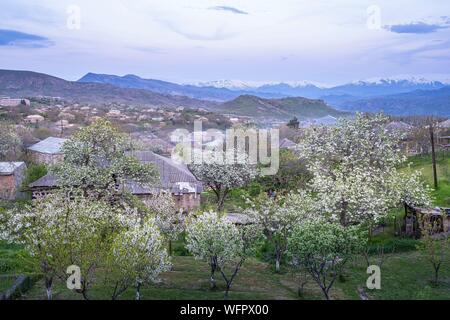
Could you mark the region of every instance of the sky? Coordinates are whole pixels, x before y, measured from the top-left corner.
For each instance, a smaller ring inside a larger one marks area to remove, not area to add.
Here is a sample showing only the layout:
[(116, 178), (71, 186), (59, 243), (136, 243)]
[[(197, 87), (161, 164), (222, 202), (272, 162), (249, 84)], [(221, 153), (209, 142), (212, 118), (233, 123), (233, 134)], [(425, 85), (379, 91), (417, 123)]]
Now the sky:
[(309, 81), (321, 84), (336, 84), (370, 78), (404, 75), (424, 76), (438, 80), (450, 78), (450, 1), (446, 0), (242, 0), (135, 0), (131, 1), (121, 0), (0, 0), (0, 69), (28, 70), (46, 73), (70, 80), (76, 80), (89, 72), (123, 75), (127, 74), (182, 83), (227, 79), (258, 82)]

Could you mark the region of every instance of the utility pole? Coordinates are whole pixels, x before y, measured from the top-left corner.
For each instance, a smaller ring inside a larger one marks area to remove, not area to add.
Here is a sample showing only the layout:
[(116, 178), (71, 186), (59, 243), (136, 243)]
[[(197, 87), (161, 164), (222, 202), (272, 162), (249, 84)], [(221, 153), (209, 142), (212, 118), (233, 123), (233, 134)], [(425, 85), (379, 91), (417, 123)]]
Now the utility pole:
[(435, 146), (434, 135), (433, 124), (431, 120), (429, 127), (431, 143), (432, 153), (432, 158), (433, 172), (434, 184), (434, 188), (437, 189), (438, 187), (437, 171), (436, 164)]

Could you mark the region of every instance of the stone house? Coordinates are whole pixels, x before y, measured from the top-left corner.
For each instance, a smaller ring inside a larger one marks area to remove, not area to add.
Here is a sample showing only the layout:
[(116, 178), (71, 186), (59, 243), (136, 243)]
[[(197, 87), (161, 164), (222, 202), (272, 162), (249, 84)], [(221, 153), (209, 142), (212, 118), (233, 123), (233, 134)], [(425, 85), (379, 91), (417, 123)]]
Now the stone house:
[(0, 106), (11, 107), (15, 107), (21, 105), (31, 106), (30, 105), (30, 101), (27, 99), (20, 99), (4, 98), (0, 98)]
[[(142, 163), (151, 163), (155, 164), (159, 172), (160, 178), (160, 182), (150, 186), (144, 186), (132, 181), (127, 182), (124, 186), (124, 188), (144, 201), (161, 192), (170, 192), (172, 195), (178, 207), (188, 212), (198, 207), (201, 199), (200, 194), (203, 190), (203, 186), (201, 182), (197, 180), (189, 170), (186, 165), (176, 162), (169, 158), (158, 155), (150, 151), (135, 151), (129, 154), (135, 157)], [(48, 173), (47, 175), (30, 184), (30, 188), (33, 194), (49, 191), (57, 187), (57, 178)]]
[(29, 115), (24, 119), (25, 123), (32, 124), (37, 124), (44, 121), (46, 119), (43, 116), (39, 115)]
[(45, 165), (53, 164), (62, 158), (61, 148), (66, 139), (54, 137), (49, 137), (33, 145), (28, 148), (28, 152), (30, 156), (32, 161), (39, 164), (47, 164)]
[(26, 164), (23, 162), (0, 162), (0, 199), (12, 200), (20, 197), (21, 192), (20, 189), (25, 173), (26, 168)]

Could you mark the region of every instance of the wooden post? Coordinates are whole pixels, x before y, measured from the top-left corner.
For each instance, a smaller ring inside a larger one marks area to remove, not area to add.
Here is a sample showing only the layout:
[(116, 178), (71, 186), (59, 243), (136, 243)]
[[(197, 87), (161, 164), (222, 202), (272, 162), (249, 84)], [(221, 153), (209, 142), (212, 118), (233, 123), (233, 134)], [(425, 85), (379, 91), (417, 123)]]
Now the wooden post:
[(430, 135), (432, 151), (432, 158), (433, 172), (434, 184), (434, 188), (437, 189), (438, 187), (437, 171), (436, 164), (435, 145), (434, 138), (434, 134), (433, 125), (431, 122), (429, 127), (430, 133)]

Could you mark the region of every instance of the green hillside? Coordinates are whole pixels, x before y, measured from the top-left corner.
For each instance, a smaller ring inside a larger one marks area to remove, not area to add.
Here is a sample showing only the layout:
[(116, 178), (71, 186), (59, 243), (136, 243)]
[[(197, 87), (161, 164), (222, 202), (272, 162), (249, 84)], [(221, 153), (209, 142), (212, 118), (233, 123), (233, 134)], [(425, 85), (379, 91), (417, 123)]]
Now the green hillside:
[(242, 116), (261, 117), (265, 117), (281, 119), (289, 119), (295, 116), (299, 118), (320, 118), (329, 115), (337, 117), (349, 114), (344, 112), (336, 110), (329, 106), (322, 100), (317, 100), (300, 97), (293, 97), (278, 99), (265, 99), (250, 95), (242, 95), (235, 99), (224, 103), (216, 107), (216, 110), (225, 113), (234, 114)]

